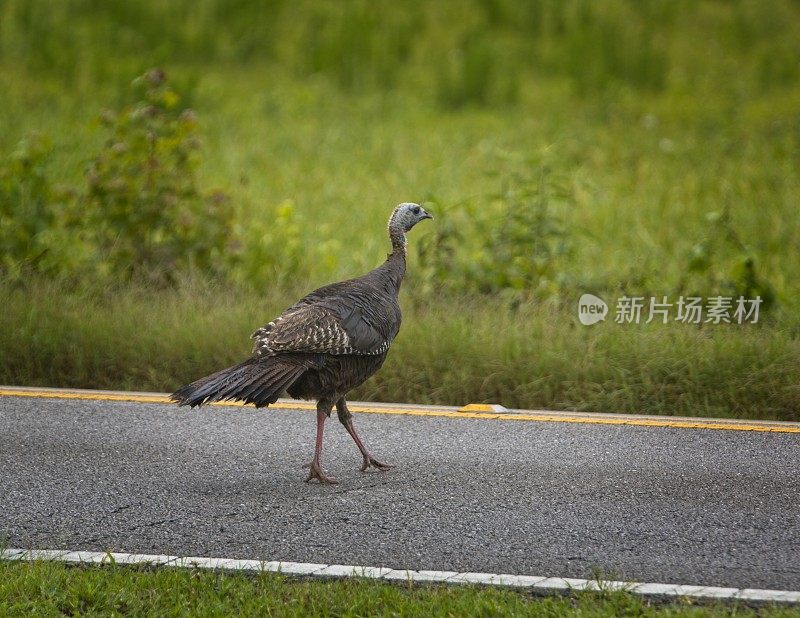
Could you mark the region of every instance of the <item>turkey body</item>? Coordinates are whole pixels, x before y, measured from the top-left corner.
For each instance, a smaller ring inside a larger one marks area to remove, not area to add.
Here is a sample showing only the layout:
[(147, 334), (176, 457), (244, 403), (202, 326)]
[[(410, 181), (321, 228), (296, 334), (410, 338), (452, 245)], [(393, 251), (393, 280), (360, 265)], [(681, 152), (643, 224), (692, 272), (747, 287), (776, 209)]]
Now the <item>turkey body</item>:
[(239, 400), (262, 407), (275, 403), (284, 391), (294, 398), (317, 399), (317, 443), (308, 480), (314, 478), (324, 483), (336, 482), (324, 474), (319, 463), (324, 422), (335, 405), (340, 420), (352, 437), (364, 457), (363, 470), (371, 467), (389, 469), (369, 454), (355, 430), (345, 399), (346, 393), (363, 383), (381, 367), (400, 328), (402, 319), (398, 298), (406, 267), (405, 233), (421, 220), (432, 217), (419, 204), (405, 203), (395, 208), (389, 222), (389, 234), (393, 250), (382, 265), (360, 277), (322, 287), (308, 294), (252, 335), (255, 341), (252, 355), (243, 362), (200, 379), (177, 390), (171, 398), (180, 405), (197, 406), (214, 401)]
[(274, 403), (285, 390), (294, 398), (313, 399), (334, 403), (352, 389), (360, 385), (381, 367), (401, 324), (401, 312), (398, 301), (399, 288), (405, 271), (405, 256), (391, 254), (383, 265), (358, 278), (322, 287), (309, 294), (287, 309), (277, 318), (253, 333), (254, 349), (251, 358), (244, 362), (201, 379), (178, 390), (172, 397), (180, 404), (194, 406), (213, 401), (237, 399), (263, 407)]
[(346, 356), (330, 357), (322, 356), (314, 359), (313, 365), (302, 374), (287, 390), (290, 396), (297, 399), (317, 399), (329, 398), (336, 393), (346, 393), (362, 384), (381, 367), (388, 353), (384, 353), (376, 356)]
[(380, 368), (388, 355), (389, 346), (400, 329), (402, 317), (398, 299), (400, 285), (405, 269), (405, 259), (400, 265), (391, 255), (385, 264), (361, 278), (321, 288), (302, 299), (292, 308), (309, 304), (342, 309), (341, 313), (358, 317), (345, 322), (345, 328), (350, 327), (349, 340), (360, 346), (359, 353), (330, 354), (316, 355), (310, 368), (286, 390), (292, 397), (306, 399), (328, 399), (343, 395), (364, 382)]

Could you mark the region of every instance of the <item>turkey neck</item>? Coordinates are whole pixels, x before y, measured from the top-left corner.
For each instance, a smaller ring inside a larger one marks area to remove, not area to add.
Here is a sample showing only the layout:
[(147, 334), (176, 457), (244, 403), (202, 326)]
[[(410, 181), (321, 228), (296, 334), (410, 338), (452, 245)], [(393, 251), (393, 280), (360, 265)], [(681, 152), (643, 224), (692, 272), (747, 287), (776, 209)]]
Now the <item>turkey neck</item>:
[(396, 295), (399, 291), (400, 285), (405, 274), (406, 268), (406, 240), (405, 233), (398, 227), (392, 226), (389, 230), (389, 234), (392, 246), (392, 253), (388, 255), (387, 259), (384, 265), (390, 281), (394, 289)]

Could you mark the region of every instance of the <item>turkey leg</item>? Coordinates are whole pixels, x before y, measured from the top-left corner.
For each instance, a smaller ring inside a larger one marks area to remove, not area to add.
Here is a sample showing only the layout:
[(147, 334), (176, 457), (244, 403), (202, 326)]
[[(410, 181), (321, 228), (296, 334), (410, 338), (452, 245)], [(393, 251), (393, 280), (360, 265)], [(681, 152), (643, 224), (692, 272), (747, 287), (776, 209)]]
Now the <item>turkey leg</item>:
[(305, 481), (309, 483), (312, 479), (316, 479), (323, 484), (338, 484), (337, 480), (327, 476), (321, 466), (320, 461), (325, 420), (329, 417), (331, 409), (330, 404), (320, 400), (317, 405), (317, 425), (315, 449), (314, 456), (311, 462), (305, 465), (304, 467), (310, 468), (308, 476)]
[(352, 415), (347, 407), (345, 398), (341, 397), (336, 404), (338, 418), (352, 438), (359, 449), (363, 457), (363, 464), (360, 471), (365, 471), (372, 466), (382, 471), (390, 470), (391, 466), (380, 462), (373, 457), (368, 451), (361, 440), (356, 431), (352, 421)]

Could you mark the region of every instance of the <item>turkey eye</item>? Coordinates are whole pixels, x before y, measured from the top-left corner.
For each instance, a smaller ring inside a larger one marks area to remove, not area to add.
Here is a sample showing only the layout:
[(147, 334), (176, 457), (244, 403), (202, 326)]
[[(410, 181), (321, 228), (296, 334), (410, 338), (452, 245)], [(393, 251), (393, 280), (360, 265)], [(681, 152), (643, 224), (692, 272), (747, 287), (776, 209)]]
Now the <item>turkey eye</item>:
[(418, 215), (420, 211), (420, 208), (415, 206), (411, 209), (413, 214)]

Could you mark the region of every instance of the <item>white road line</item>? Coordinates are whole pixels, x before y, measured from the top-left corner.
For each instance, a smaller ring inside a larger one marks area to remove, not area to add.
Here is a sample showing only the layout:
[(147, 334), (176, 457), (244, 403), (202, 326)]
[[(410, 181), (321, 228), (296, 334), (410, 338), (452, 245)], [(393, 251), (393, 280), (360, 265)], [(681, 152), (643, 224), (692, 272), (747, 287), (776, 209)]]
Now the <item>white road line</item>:
[(521, 588), (540, 593), (567, 592), (574, 590), (625, 590), (635, 594), (668, 598), (688, 597), (709, 600), (734, 600), (775, 603), (800, 603), (800, 591), (725, 588), (721, 587), (589, 580), (583, 579), (484, 573), (422, 570), (408, 570), (346, 565), (249, 560), (225, 558), (189, 557), (88, 551), (0, 549), (0, 560), (18, 561), (43, 560), (80, 564), (118, 564), (135, 565), (146, 564), (172, 567), (238, 571), (277, 572), (290, 575), (321, 577), (361, 577), (375, 579), (432, 583), (492, 585)]

